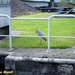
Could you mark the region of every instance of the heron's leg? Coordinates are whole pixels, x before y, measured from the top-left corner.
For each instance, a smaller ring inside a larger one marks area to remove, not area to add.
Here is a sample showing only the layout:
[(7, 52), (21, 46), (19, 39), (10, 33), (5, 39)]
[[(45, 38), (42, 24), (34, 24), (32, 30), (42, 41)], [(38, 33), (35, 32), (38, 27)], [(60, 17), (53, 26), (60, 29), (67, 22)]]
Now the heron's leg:
[(42, 44), (42, 39), (40, 39), (40, 44)]

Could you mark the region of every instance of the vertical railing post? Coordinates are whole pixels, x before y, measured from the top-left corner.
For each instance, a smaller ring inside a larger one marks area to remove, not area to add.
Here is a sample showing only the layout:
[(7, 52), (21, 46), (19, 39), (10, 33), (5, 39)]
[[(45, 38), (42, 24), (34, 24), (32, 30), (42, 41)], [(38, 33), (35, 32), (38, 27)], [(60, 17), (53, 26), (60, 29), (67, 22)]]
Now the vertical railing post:
[(50, 47), (50, 19), (48, 19), (48, 48), (47, 52), (51, 52)]
[[(51, 52), (50, 47), (50, 36), (51, 38), (50, 33), (50, 25), (51, 19), (55, 17), (60, 18), (60, 17), (65, 18), (75, 18), (75, 15), (53, 15), (49, 17), (48, 22), (48, 51), (46, 52)], [(75, 54), (75, 51), (74, 52)]]
[(13, 50), (12, 45), (12, 31), (11, 22), (11, 18), (9, 18), (9, 37), (10, 43), (10, 47), (9, 51), (12, 51)]

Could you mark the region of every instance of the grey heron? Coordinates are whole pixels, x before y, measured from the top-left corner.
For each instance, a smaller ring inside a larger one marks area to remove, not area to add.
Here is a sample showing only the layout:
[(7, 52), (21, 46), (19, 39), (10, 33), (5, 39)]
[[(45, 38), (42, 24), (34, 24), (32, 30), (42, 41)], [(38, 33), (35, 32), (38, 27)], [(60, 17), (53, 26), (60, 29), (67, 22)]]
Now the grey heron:
[[(37, 35), (40, 36), (41, 40), (40, 39), (40, 43), (42, 43), (42, 39), (46, 41), (46, 38), (45, 38), (43, 33), (39, 30), (37, 29), (39, 28), (35, 28), (36, 32)], [(42, 36), (44, 37), (41, 37)]]

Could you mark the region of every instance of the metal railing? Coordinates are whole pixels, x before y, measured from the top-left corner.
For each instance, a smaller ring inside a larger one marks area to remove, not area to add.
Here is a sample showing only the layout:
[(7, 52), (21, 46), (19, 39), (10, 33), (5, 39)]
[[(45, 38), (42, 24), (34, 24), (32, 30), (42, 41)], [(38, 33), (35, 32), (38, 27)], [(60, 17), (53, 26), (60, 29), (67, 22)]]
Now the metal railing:
[[(12, 35), (12, 29), (11, 20), (48, 20), (48, 36), (44, 36), (46, 37), (48, 38), (48, 47), (47, 52), (51, 52), (50, 45), (50, 38), (75, 38), (75, 37), (71, 36), (51, 36), (50, 34), (50, 30), (51, 26), (50, 28), (51, 23), (51, 19), (54, 18), (75, 18), (75, 15), (53, 15), (48, 18), (10, 18), (8, 15), (4, 14), (0, 14), (0, 17), (8, 17), (9, 21), (9, 35), (0, 35), (1, 36), (9, 36), (10, 45), (9, 43), (10, 48), (9, 51), (12, 51), (13, 50), (12, 45), (12, 36), (14, 36), (16, 35)], [(40, 36), (25, 36), (28, 37), (35, 37), (33, 38), (37, 37), (40, 37)], [(18, 37), (25, 37), (23, 36), (17, 36)], [(43, 37), (42, 35), (41, 38), (42, 37)]]
[(9, 23), (9, 35), (0, 35), (1, 36), (9, 36), (10, 42), (9, 46), (10, 46), (9, 52), (10, 51), (14, 50), (12, 48), (12, 36), (11, 32), (12, 34), (11, 30), (12, 31), (11, 27), (12, 29), (11, 24), (11, 19), (8, 15), (4, 14), (0, 14), (0, 17), (7, 17), (9, 20), (8, 19)]

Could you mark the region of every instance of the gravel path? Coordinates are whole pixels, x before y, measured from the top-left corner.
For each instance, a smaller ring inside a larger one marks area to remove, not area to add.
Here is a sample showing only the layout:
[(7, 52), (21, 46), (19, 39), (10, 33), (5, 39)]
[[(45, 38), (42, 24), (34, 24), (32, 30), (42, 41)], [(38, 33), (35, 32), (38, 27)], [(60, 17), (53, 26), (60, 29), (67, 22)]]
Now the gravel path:
[(12, 30), (12, 35), (18, 35), (22, 33), (23, 32), (25, 31), (22, 30)]

